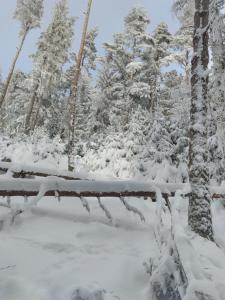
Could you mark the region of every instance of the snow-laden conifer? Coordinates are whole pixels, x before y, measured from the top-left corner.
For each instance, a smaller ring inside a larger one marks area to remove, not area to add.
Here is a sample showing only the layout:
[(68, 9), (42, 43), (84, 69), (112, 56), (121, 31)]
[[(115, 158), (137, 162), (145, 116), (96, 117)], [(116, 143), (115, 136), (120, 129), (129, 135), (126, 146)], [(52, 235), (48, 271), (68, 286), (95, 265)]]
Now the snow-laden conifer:
[(33, 29), (40, 26), (40, 21), (43, 14), (43, 0), (17, 0), (17, 4), (14, 16), (21, 24), (20, 34), (21, 38), (21, 40), (12, 64), (4, 85), (0, 98), (0, 109), (5, 101), (7, 94), (13, 75), (16, 64), (23, 47), (24, 43), (29, 32)]
[(30, 80), (30, 87), (29, 104), (27, 110), (25, 125), (25, 130), (28, 132), (34, 129), (36, 125), (40, 122), (43, 124), (45, 115), (48, 113), (48, 108), (55, 104), (49, 101), (50, 96), (56, 87), (61, 77), (63, 65), (68, 61), (69, 50), (72, 41), (73, 33), (74, 18), (70, 17), (68, 13), (67, 2), (66, 0), (60, 0), (57, 4), (54, 13), (53, 18), (46, 31), (42, 33), (38, 42), (36, 53), (33, 56), (33, 62), (34, 64)]

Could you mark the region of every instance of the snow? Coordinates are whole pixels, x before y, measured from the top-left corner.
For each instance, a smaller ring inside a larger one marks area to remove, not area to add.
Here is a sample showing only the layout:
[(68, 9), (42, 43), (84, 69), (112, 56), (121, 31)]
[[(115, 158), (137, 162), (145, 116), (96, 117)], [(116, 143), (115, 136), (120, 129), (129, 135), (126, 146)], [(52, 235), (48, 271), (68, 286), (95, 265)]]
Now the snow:
[[(152, 299), (154, 292), (151, 288), (151, 283), (160, 282), (166, 296), (160, 296), (166, 300), (168, 288), (167, 275), (172, 273), (175, 278), (172, 288), (178, 288), (183, 300), (196, 300), (196, 292), (207, 294), (213, 300), (224, 300), (225, 288), (224, 280), (225, 276), (225, 208), (222, 200), (215, 200), (212, 206), (213, 222), (216, 244), (205, 240), (192, 233), (187, 224), (187, 201), (181, 195), (190, 193), (190, 184), (180, 182), (177, 178), (177, 168), (161, 164), (149, 165), (155, 180), (136, 176), (133, 180), (117, 180), (111, 176), (106, 180), (95, 180), (104, 177), (104, 171), (101, 175), (81, 171), (76, 174), (62, 171), (52, 170), (50, 163), (42, 161), (33, 167), (30, 157), (25, 164), (25, 159), (11, 163), (0, 162), (0, 167), (9, 169), (8, 173), (0, 175), (0, 190), (20, 190), (37, 191), (38, 197), (26, 199), (18, 197), (0, 199), (0, 299), (7, 300), (65, 300), (108, 300), (119, 299), (123, 300)], [(156, 192), (158, 204), (142, 198), (83, 198), (79, 199), (59, 197), (60, 190), (81, 192), (86, 190), (91, 191), (152, 191)], [(13, 178), (12, 173), (21, 171), (47, 173), (52, 176), (43, 178), (37, 177), (30, 179)], [(187, 284), (182, 284), (176, 261), (171, 253), (171, 247), (177, 251), (187, 278)], [(176, 197), (170, 197), (172, 208), (172, 232), (170, 214), (160, 193), (173, 193), (178, 190)], [(90, 180), (67, 180), (57, 177), (58, 173), (68, 176), (82, 177)], [(211, 186), (211, 193), (225, 193), (225, 183), (220, 186)], [(55, 197), (42, 197), (49, 190), (56, 191)], [(15, 215), (17, 211), (25, 208), (24, 213)], [(7, 208), (11, 204), (12, 212)], [(32, 205), (38, 202), (38, 206)]]
[(43, 196), (48, 191), (65, 191), (81, 193), (86, 191), (99, 193), (106, 192), (115, 192), (119, 193), (126, 192), (148, 192), (150, 191), (155, 192), (158, 188), (162, 192), (167, 193), (174, 192), (177, 190), (185, 189), (185, 191), (189, 191), (189, 184), (164, 184), (152, 181), (150, 182), (144, 182), (132, 180), (100, 180), (96, 181), (92, 180), (66, 180), (54, 176), (50, 176), (45, 178), (37, 179), (30, 179), (10, 178), (6, 175), (2, 175), (0, 182), (0, 191), (30, 191), (39, 192)]
[[(174, 238), (185, 273), (188, 281), (188, 285), (184, 299), (184, 300), (195, 299), (199, 299), (195, 294), (202, 294), (210, 297), (205, 299), (224, 300), (225, 290), (224, 277), (225, 279), (225, 248), (217, 245), (217, 233), (215, 236), (215, 243), (201, 237), (190, 230), (187, 224), (187, 220), (188, 202), (183, 200), (178, 194), (172, 205), (173, 228)], [(216, 208), (219, 204), (215, 202), (214, 206), (213, 223), (214, 229), (222, 225), (224, 230), (224, 224), (217, 216), (218, 214)]]
[[(121, 204), (120, 200), (110, 199), (102, 199), (103, 204), (111, 211), (113, 219), (112, 223), (108, 222), (96, 199), (92, 199), (89, 203), (91, 210), (90, 216), (80, 203), (70, 198), (64, 199), (59, 203), (52, 197), (47, 197), (41, 201), (38, 206), (18, 217), (13, 225), (9, 226), (5, 225), (4, 229), (0, 232), (1, 237), (0, 252), (0, 299), (11, 300), (32, 300), (93, 299), (120, 299), (127, 300), (148, 299), (148, 291), (149, 277), (142, 264), (158, 250), (155, 242), (153, 229), (154, 215), (154, 205), (149, 201), (137, 201), (133, 198), (128, 202), (137, 207), (145, 216), (146, 222), (142, 223), (137, 216), (129, 213)], [(80, 290), (80, 295), (85, 294), (87, 298), (76, 298), (76, 290)], [(22, 202), (19, 197), (16, 202)], [(97, 294), (103, 294), (97, 298)]]
[[(24, 199), (20, 197), (1, 199), (0, 206), (0, 254), (0, 299), (11, 300), (29, 299), (58, 300), (64, 299), (73, 300), (110, 300), (114, 299), (133, 300), (139, 299), (150, 300), (154, 291), (151, 287), (159, 281), (166, 296), (173, 292), (168, 290), (167, 276), (172, 273), (175, 279), (170, 288), (174, 289), (176, 296), (178, 290), (184, 300), (197, 300), (197, 294), (204, 294), (211, 300), (224, 300), (225, 288), (224, 280), (225, 276), (225, 240), (224, 236), (225, 224), (225, 212), (223, 200), (215, 200), (212, 206), (213, 222), (215, 234), (215, 244), (196, 235), (190, 230), (187, 223), (188, 209), (188, 201), (181, 196), (190, 192), (190, 185), (181, 183), (166, 183), (154, 181), (126, 180), (67, 180), (53, 176), (43, 178), (27, 179), (13, 178), (3, 173), (0, 177), (0, 190), (36, 191), (38, 195), (34, 198)], [(154, 191), (157, 196), (157, 204), (153, 203), (149, 200), (134, 198), (83, 198), (79, 199), (59, 197), (59, 192), (63, 190), (80, 192), (85, 191), (107, 192), (136, 191)], [(176, 196), (170, 198), (172, 216), (161, 195), (161, 192), (176, 192)], [(181, 264), (187, 282), (182, 283), (176, 259), (174, 258), (175, 252)], [(224, 183), (220, 187), (212, 186), (211, 193), (225, 192)], [(55, 197), (42, 197), (49, 190), (56, 191)], [(24, 169), (24, 166), (16, 167), (14, 163), (9, 166), (13, 171)], [(20, 209), (24, 210), (22, 214), (14, 214)], [(48, 169), (49, 175), (54, 172)], [(12, 212), (8, 208), (11, 204)], [(171, 256), (171, 248), (174, 252)], [(28, 171), (31, 167), (26, 166)]]
[(86, 170), (82, 169), (75, 172), (71, 172), (57, 169), (52, 169), (40, 167), (29, 165), (22, 163), (14, 163), (4, 162), (0, 162), (0, 169), (6, 170), (7, 169), (9, 174), (10, 173), (18, 173), (22, 172), (26, 173), (38, 173), (45, 174), (49, 176), (56, 176), (76, 178), (85, 179), (90, 178), (87, 176), (90, 176)]

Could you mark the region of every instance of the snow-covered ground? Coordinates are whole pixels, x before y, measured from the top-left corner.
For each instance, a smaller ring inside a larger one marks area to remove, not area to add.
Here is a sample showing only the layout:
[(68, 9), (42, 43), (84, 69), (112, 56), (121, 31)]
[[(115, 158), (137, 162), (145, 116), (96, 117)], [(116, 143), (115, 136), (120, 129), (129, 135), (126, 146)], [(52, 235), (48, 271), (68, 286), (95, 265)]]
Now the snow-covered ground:
[[(107, 218), (104, 211), (99, 207), (98, 199), (88, 199), (91, 211), (90, 215), (84, 208), (80, 200), (76, 198), (62, 198), (60, 204), (54, 197), (43, 197), (35, 208), (28, 205), (26, 212), (16, 217), (14, 224), (8, 224), (10, 213), (8, 208), (0, 207), (0, 300), (153, 300), (151, 292), (154, 282), (160, 283), (163, 293), (168, 294), (168, 285), (165, 281), (167, 275), (176, 275), (173, 282), (179, 290), (182, 300), (196, 300), (196, 293), (206, 293), (209, 297), (200, 299), (225, 300), (225, 205), (222, 200), (215, 200), (212, 206), (214, 232), (216, 244), (199, 237), (189, 230), (187, 222), (188, 210), (188, 201), (179, 196), (179, 191), (177, 196), (171, 200), (172, 208), (172, 220), (167, 207), (164, 209), (159, 196), (154, 204), (149, 200), (130, 198), (125, 200), (144, 214), (146, 222), (141, 222), (139, 215), (128, 211), (118, 198), (102, 199), (103, 203), (110, 212), (113, 218), (112, 224)], [(66, 161), (63, 156), (55, 155), (40, 146), (44, 154), (40, 157), (40, 150), (35, 158), (33, 146), (26, 146), (19, 143), (6, 151), (8, 156), (0, 148), (0, 158), (9, 157), (12, 161), (13, 167), (11, 171), (17, 171), (30, 165), (31, 169), (36, 168), (45, 168), (49, 174), (49, 169), (66, 170)], [(166, 165), (157, 166), (150, 168), (154, 174), (154, 185), (158, 191), (184, 189), (185, 185), (174, 179), (177, 173)], [(77, 169), (81, 178), (97, 179), (113, 181), (114, 189), (119, 183), (112, 175), (112, 170), (95, 173), (88, 172), (82, 164)], [(187, 280), (183, 285), (178, 276), (176, 251), (178, 251), (180, 261)], [(131, 178), (141, 186), (152, 185), (151, 176), (142, 182), (143, 178)], [(1, 186), (6, 188), (6, 183), (12, 179), (12, 172), (1, 176)], [(225, 193), (225, 185), (219, 187), (211, 187), (213, 193)], [(35, 182), (40, 187), (39, 181), (55, 182), (56, 178), (36, 178)], [(12, 198), (12, 204), (19, 203), (23, 204), (24, 200), (19, 198)], [(27, 180), (32, 183), (34, 179), (21, 179), (24, 185)], [(160, 299), (167, 300), (168, 296), (163, 296), (161, 290)], [(146, 273), (152, 268), (151, 277)], [(172, 178), (166, 186), (167, 178)], [(0, 199), (0, 203), (5, 201), (8, 199)], [(175, 259), (173, 264), (173, 254)]]
[[(142, 223), (137, 215), (128, 212), (118, 199), (104, 199), (104, 203), (110, 211), (114, 219), (111, 225), (95, 199), (88, 200), (91, 208), (90, 216), (84, 209), (79, 199), (64, 198), (59, 204), (56, 199), (47, 197), (39, 202), (38, 207), (17, 217), (16, 222), (10, 226), (6, 224), (0, 233), (0, 300), (67, 300), (84, 299), (76, 296), (76, 290), (80, 288), (80, 295), (89, 300), (116, 299), (126, 300), (149, 299), (149, 276), (146, 272), (143, 263), (156, 254), (158, 250), (156, 245), (153, 227), (155, 215), (155, 205), (148, 200), (138, 199), (130, 199), (130, 203), (138, 208), (145, 216), (146, 222)], [(7, 209), (1, 208), (0, 211), (2, 220), (7, 213)]]

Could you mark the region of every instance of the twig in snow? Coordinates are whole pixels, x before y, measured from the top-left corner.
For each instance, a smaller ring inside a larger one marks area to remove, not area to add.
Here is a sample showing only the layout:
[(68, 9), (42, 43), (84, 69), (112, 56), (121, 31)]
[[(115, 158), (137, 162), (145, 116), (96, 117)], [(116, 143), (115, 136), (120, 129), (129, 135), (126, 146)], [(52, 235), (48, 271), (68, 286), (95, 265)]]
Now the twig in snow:
[(103, 210), (106, 216), (110, 221), (111, 223), (112, 221), (112, 217), (110, 212), (109, 211), (104, 205), (101, 201), (100, 197), (97, 197), (100, 208)]
[(136, 207), (132, 206), (126, 202), (125, 198), (121, 196), (120, 199), (121, 201), (128, 211), (131, 211), (136, 214), (139, 215), (139, 216), (141, 220), (141, 221), (145, 222), (145, 217), (143, 215)]
[(7, 203), (10, 207), (11, 201), (11, 197), (9, 196), (7, 196)]
[(15, 218), (19, 215), (25, 212), (24, 211), (23, 209), (18, 209), (16, 210), (12, 210), (11, 213), (11, 219), (10, 223), (13, 224), (14, 224)]
[(9, 219), (10, 220), (10, 224), (13, 224), (15, 220), (16, 216), (17, 216), (23, 213), (25, 211), (22, 209), (14, 209), (7, 203), (2, 203), (1, 201), (0, 206), (1, 207), (3, 207), (11, 209), (11, 211), (8, 216), (8, 217), (1, 221), (4, 223), (5, 223), (5, 221)]
[(61, 198), (58, 191), (56, 189), (55, 191), (55, 197), (58, 201), (60, 203), (61, 202)]
[(3, 270), (11, 269), (16, 267), (16, 265), (11, 265), (4, 267), (0, 268), (0, 271), (5, 271)]
[(89, 212), (87, 213), (90, 213), (90, 209), (89, 205), (87, 201), (84, 197), (80, 197), (80, 199), (84, 208)]
[(11, 209), (11, 206), (7, 203), (0, 202), (0, 206), (3, 207)]
[(27, 204), (28, 202), (28, 196), (25, 195), (24, 198), (24, 203)]

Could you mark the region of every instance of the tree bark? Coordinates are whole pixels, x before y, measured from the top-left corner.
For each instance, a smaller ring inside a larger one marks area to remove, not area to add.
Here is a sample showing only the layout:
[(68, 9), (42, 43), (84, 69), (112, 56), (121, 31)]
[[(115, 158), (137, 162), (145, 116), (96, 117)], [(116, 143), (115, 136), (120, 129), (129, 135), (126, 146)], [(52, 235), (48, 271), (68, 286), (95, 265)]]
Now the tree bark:
[(207, 108), (208, 86), (208, 64), (209, 60), (208, 45), (209, 9), (209, 0), (195, 0), (194, 34), (193, 41), (193, 48), (194, 52), (192, 62), (192, 77), (191, 79), (192, 93), (190, 117), (191, 121), (190, 132), (189, 163), (189, 175), (192, 191), (189, 200), (189, 213), (188, 218), (189, 224), (192, 230), (201, 236), (210, 240), (213, 240), (213, 235), (211, 211), (211, 196), (209, 190), (209, 173), (207, 159), (208, 155), (207, 150)]
[(35, 104), (37, 100), (37, 91), (39, 87), (39, 82), (35, 87), (34, 92), (31, 98), (28, 109), (25, 122), (25, 133), (27, 134), (29, 133), (31, 128), (30, 127), (30, 123), (33, 110)]
[(211, 4), (211, 26), (210, 37), (211, 47), (213, 66), (213, 72), (214, 78), (212, 90), (213, 90), (213, 101), (209, 104), (212, 106), (214, 114), (213, 116), (213, 120), (216, 125), (216, 129), (218, 128), (220, 133), (224, 138), (225, 110), (225, 93), (224, 89), (225, 73), (225, 49), (224, 40), (225, 36), (224, 32), (225, 28), (224, 21), (224, 17), (221, 12), (220, 7), (220, 0), (214, 0)]
[(29, 31), (29, 28), (27, 28), (24, 32), (24, 33), (21, 40), (19, 47), (17, 51), (11, 67), (5, 83), (3, 90), (3, 92), (0, 98), (0, 110), (6, 98), (9, 88), (14, 72), (17, 61), (21, 52), (26, 38)]
[(152, 114), (154, 120), (155, 118), (155, 116), (157, 108), (157, 99), (158, 101), (157, 92), (157, 86), (158, 74), (156, 75), (154, 75), (153, 79), (150, 84), (151, 88), (150, 105), (150, 111)]
[(86, 39), (89, 20), (91, 9), (92, 4), (92, 0), (88, 0), (88, 6), (84, 22), (80, 48), (75, 69), (74, 79), (72, 83), (72, 93), (71, 98), (69, 102), (70, 110), (70, 120), (69, 131), (68, 152), (68, 170), (73, 172), (74, 168), (74, 160), (75, 138), (75, 130), (76, 108), (76, 103), (78, 87), (81, 72), (82, 60), (83, 59), (85, 43)]

